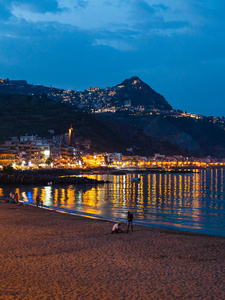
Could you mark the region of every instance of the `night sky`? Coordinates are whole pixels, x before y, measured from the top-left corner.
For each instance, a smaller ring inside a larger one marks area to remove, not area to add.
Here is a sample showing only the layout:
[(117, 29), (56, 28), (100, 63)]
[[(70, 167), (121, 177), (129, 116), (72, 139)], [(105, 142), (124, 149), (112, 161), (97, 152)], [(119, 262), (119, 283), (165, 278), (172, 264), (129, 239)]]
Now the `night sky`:
[(224, 84), (225, 62), (225, 26), (224, 22), (225, 0), (219, 0), (117, 0), (0, 0), (0, 78), (25, 79), (31, 84), (39, 84), (67, 89), (83, 90), (89, 87), (100, 87), (113, 86), (132, 76), (137, 76), (166, 98), (173, 108), (197, 114), (219, 116), (225, 115), (225, 89)]

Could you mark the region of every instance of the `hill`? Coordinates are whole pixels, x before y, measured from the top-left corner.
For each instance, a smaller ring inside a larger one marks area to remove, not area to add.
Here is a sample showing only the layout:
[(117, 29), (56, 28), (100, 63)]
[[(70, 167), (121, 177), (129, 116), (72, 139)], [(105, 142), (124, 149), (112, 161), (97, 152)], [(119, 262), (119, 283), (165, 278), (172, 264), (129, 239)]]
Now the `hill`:
[(113, 87), (108, 87), (103, 89), (97, 88), (89, 88), (88, 91), (77, 92), (72, 90), (68, 91), (51, 87), (51, 88), (40, 85), (30, 85), (24, 80), (11, 80), (7, 79), (0, 83), (0, 93), (5, 94), (14, 94), (29, 95), (46, 96), (56, 102), (62, 102), (68, 105), (75, 106), (84, 111), (98, 111), (102, 109), (107, 109), (111, 107), (119, 108), (128, 107), (137, 107), (142, 106), (146, 109), (172, 110), (172, 107), (167, 102), (164, 97), (156, 92), (148, 85), (135, 76), (134, 76)]

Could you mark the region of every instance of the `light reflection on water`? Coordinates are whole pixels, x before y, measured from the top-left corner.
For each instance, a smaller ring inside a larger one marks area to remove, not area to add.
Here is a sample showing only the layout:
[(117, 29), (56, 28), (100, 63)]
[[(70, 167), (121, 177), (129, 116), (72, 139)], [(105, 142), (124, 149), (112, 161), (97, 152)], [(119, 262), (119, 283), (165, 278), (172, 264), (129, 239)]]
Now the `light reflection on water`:
[[(20, 198), (27, 202), (34, 204), (38, 193), (45, 206), (69, 212), (74, 212), (83, 215), (88, 215), (113, 220), (125, 221), (127, 210), (133, 211), (135, 223), (161, 227), (173, 228), (181, 230), (193, 231), (215, 235), (225, 236), (225, 211), (224, 188), (224, 169), (213, 169), (211, 170), (205, 170), (199, 173), (178, 174), (164, 173), (113, 175), (108, 174), (102, 175), (90, 175), (85, 177), (101, 180), (110, 180), (109, 184), (100, 185), (94, 186), (90, 185), (84, 186), (65, 185), (41, 186), (30, 186), (16, 187)], [(0, 188), (0, 196), (5, 198), (13, 187)], [(140, 182), (132, 181), (132, 177), (140, 177)]]

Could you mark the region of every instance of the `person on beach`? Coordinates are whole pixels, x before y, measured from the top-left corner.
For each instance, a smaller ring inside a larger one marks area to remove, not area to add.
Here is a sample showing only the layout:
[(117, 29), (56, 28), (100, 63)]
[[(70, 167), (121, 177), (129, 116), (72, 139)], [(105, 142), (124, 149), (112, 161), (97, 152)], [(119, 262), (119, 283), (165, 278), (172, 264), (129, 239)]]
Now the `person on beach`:
[(116, 225), (115, 223), (112, 229), (111, 234), (118, 233), (120, 233), (124, 232), (120, 227), (121, 224), (120, 223), (116, 223)]
[(39, 195), (37, 195), (36, 200), (36, 207), (39, 207), (40, 201)]
[(133, 220), (133, 215), (134, 214), (130, 213), (130, 211), (128, 211), (127, 216), (128, 223), (127, 224), (127, 231), (128, 233), (131, 226), (131, 231), (133, 231), (133, 222), (132, 224)]
[(9, 198), (13, 200), (12, 202), (14, 202), (15, 195), (12, 191), (11, 193), (10, 191)]
[(15, 196), (13, 192), (10, 192), (9, 196), (6, 200), (6, 202), (12, 203), (16, 203), (14, 199)]
[(18, 204), (18, 198), (19, 200), (18, 195), (16, 192), (15, 195), (14, 199), (17, 204)]

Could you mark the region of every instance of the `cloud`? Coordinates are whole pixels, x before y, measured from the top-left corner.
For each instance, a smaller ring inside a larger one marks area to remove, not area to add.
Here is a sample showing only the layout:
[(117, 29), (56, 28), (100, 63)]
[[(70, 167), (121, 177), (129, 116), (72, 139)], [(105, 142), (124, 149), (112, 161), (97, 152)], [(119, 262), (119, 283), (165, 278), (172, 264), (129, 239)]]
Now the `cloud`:
[(179, 35), (188, 34), (190, 30), (189, 29), (188, 27), (184, 27), (180, 28), (179, 27), (177, 28), (165, 28), (161, 29), (163, 28), (153, 29), (151, 30), (150, 35), (154, 35), (163, 36), (172, 37), (176, 35)]
[(87, 8), (87, 7), (89, 3), (89, 1), (85, 0), (77, 0), (77, 5), (82, 8)]
[(155, 8), (157, 10), (162, 10), (167, 11), (169, 7), (164, 5), (165, 4), (154, 4), (152, 5), (154, 9)]
[(171, 3), (167, 0), (162, 0), (161, 3), (157, 3), (156, 0), (126, 0), (122, 1), (116, 0), (112, 1), (98, 0), (75, 0), (58, 0), (58, 2), (54, 0), (34, 0), (30, 1), (26, 0), (10, 0), (12, 11), (15, 17), (24, 19), (30, 22), (42, 22), (46, 23), (51, 22), (56, 22), (72, 26), (84, 30), (103, 30), (118, 31), (125, 28), (132, 30), (138, 29), (142, 27), (146, 30), (147, 26), (157, 29), (159, 25), (162, 29), (161, 23), (180, 21), (188, 22), (191, 25), (194, 21), (192, 7), (184, 0), (179, 1), (180, 5)]
[(142, 0), (138, 0), (134, 2), (135, 4), (135, 8), (139, 10), (141, 11), (139, 12), (146, 13), (149, 15), (155, 14), (155, 10), (153, 6), (149, 5), (146, 1)]
[(60, 11), (63, 9), (60, 9), (57, 1), (55, 0), (38, 0), (40, 1), (34, 0), (8, 0), (7, 4), (9, 8), (10, 7), (19, 7), (21, 10), (26, 11), (31, 11), (31, 12), (43, 14), (43, 13), (50, 12), (55, 13)]
[(92, 45), (95, 46), (107, 46), (115, 49), (121, 51), (130, 51), (134, 50), (134, 47), (133, 47), (128, 43), (122, 40), (116, 39), (96, 39)]
[[(124, 5), (122, 10), (119, 5), (114, 3), (112, 6), (107, 5), (101, 0), (97, 3), (93, 0), (89, 2), (87, 1), (76, 1), (76, 2), (68, 0), (69, 1), (59, 1), (59, 9), (58, 13), (52, 12), (49, 10), (42, 14), (40, 11), (32, 11), (27, 9), (19, 5), (14, 5), (12, 9), (13, 15), (19, 19), (24, 19), (30, 22), (37, 23), (49, 23), (53, 22), (61, 24), (67, 25), (84, 30), (102, 30), (104, 29), (109, 30), (110, 27), (113, 32), (114, 27), (122, 26), (124, 19), (126, 9)], [(119, 2), (118, 0), (114, 2)]]
[[(76, 32), (82, 31), (86, 34), (92, 36), (92, 46), (103, 45), (122, 51), (131, 51), (135, 49), (137, 41), (145, 41), (155, 36), (172, 38), (178, 35), (194, 35), (207, 23), (213, 20), (213, 11), (218, 10), (219, 6), (214, 4), (209, 0), (181, 0), (177, 1), (165, 0), (113, 0), (29, 0), (8, 0), (3, 9), (0, 9), (0, 18), (9, 19), (13, 14), (14, 20), (12, 26), (16, 24), (31, 24), (40, 30), (46, 31), (46, 28), (53, 26), (60, 30), (65, 29)], [(17, 32), (6, 32), (10, 35), (17, 35)], [(205, 17), (206, 11), (209, 18)]]
[(4, 38), (5, 37), (8, 38), (17, 39), (21, 37), (9, 34), (5, 34)]

